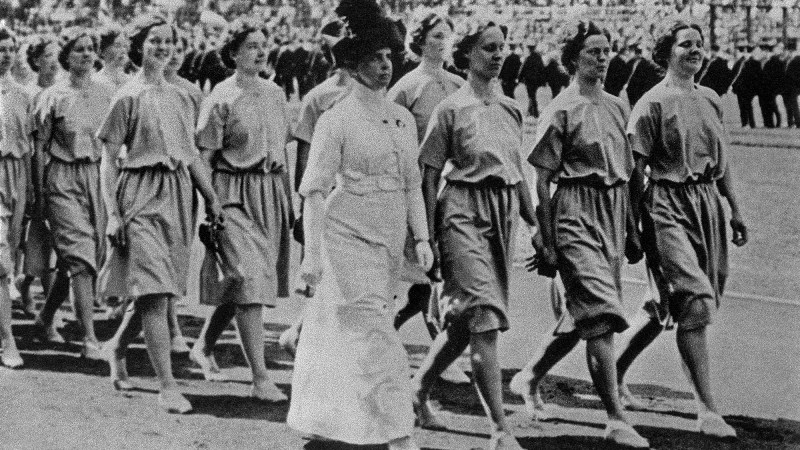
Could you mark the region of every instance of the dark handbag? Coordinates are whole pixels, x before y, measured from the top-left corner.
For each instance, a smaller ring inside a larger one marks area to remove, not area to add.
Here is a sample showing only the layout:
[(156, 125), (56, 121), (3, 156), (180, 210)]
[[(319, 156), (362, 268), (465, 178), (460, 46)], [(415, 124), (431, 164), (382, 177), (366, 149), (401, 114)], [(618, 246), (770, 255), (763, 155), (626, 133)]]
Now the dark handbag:
[(225, 249), (230, 247), (227, 241), (226, 230), (216, 223), (205, 223), (200, 226), (200, 238), (207, 250), (200, 269), (199, 299), (200, 303), (206, 305), (220, 305), (231, 301), (240, 295), (244, 282), (244, 278), (238, 268), (238, 261), (233, 261)]

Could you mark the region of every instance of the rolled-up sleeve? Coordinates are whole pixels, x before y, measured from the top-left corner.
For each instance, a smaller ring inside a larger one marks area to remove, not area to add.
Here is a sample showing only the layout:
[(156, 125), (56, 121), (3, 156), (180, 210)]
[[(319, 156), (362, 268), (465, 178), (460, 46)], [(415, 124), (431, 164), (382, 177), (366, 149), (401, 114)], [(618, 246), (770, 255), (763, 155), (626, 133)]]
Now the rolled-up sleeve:
[(97, 138), (106, 143), (119, 145), (126, 144), (131, 133), (131, 112), (133, 104), (133, 98), (125, 96), (114, 99), (112, 106), (102, 123), (97, 133)]

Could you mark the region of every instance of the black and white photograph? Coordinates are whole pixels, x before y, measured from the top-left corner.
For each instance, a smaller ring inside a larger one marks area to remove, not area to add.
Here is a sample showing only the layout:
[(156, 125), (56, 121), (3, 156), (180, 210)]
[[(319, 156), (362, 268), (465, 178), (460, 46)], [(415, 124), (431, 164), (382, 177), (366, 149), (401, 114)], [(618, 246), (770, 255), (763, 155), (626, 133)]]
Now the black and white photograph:
[(12, 450), (212, 449), (315, 450), (800, 449), (800, 0), (0, 0), (0, 448)]

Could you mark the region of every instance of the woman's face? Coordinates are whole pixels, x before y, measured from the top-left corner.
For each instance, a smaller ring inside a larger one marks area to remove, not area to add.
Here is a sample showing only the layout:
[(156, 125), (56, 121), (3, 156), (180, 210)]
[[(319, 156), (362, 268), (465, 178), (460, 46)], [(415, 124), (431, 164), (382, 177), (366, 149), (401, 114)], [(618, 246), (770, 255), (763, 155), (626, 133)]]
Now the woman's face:
[(370, 89), (376, 90), (388, 87), (391, 80), (393, 67), (391, 59), (392, 53), (389, 48), (384, 48), (375, 51), (361, 58), (356, 67), (356, 74), (359, 80)]
[(698, 31), (692, 28), (679, 30), (676, 36), (676, 40), (672, 47), (668, 68), (686, 76), (693, 76), (701, 70), (704, 53), (702, 36)]
[(9, 38), (7, 39), (0, 40), (0, 76), (4, 76), (8, 72), (12, 65), (15, 58), (16, 52), (16, 47), (13, 40)]
[(173, 73), (177, 72), (180, 67), (183, 63), (185, 57), (185, 53), (186, 49), (182, 40), (179, 39), (175, 42), (172, 56), (164, 71)]
[(580, 78), (591, 81), (601, 80), (605, 78), (609, 58), (611, 49), (607, 38), (603, 35), (592, 35), (585, 40), (582, 50), (579, 52), (576, 63), (576, 73)]
[(105, 63), (116, 67), (123, 67), (128, 61), (128, 56), (130, 45), (128, 37), (124, 35), (118, 35), (115, 39), (112, 45), (106, 48), (103, 52), (102, 58)]
[(170, 26), (165, 24), (153, 27), (149, 32), (144, 42), (142, 50), (142, 59), (143, 65), (148, 65), (156, 67), (165, 67), (171, 58), (174, 47), (173, 33)]
[(94, 61), (96, 56), (94, 50), (94, 43), (89, 36), (80, 36), (72, 47), (67, 58), (70, 72), (88, 72), (94, 70)]
[(504, 60), (507, 55), (505, 49), (505, 39), (500, 27), (493, 26), (483, 31), (478, 40), (468, 54), (469, 62), (469, 71), (475, 75), (485, 79), (489, 79), (496, 78), (499, 74)]
[(60, 49), (59, 43), (53, 42), (47, 45), (42, 53), (35, 62), (39, 70), (39, 76), (51, 76), (57, 73), (59, 69), (58, 56)]
[(255, 74), (266, 71), (269, 41), (262, 31), (254, 31), (249, 33), (236, 52), (232, 57), (236, 64), (236, 70), (249, 74)]
[(422, 48), (422, 57), (428, 59), (438, 61), (443, 61), (444, 59), (450, 43), (450, 39), (452, 35), (452, 31), (447, 23), (440, 21), (436, 26), (429, 30), (425, 38)]

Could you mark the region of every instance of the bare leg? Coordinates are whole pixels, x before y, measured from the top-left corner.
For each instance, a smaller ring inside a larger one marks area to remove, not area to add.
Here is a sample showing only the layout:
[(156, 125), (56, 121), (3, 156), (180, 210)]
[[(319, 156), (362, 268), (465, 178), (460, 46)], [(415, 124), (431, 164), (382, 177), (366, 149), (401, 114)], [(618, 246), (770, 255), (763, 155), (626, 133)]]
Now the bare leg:
[(47, 292), (47, 297), (43, 308), (40, 312), (37, 321), (40, 326), (46, 329), (52, 325), (55, 314), (59, 308), (68, 297), (70, 281), (69, 277), (66, 271), (62, 270), (57, 270), (55, 277), (50, 288)]
[(615, 358), (613, 336), (612, 332), (587, 340), (587, 362), (592, 379), (596, 389), (604, 405), (609, 418), (613, 420), (626, 421), (617, 391)]
[(8, 285), (8, 281), (6, 277), (0, 277), (0, 340), (2, 340), (2, 363), (10, 367), (18, 367), (23, 364), (12, 332), (12, 312), (10, 295)]
[(640, 311), (633, 320), (629, 329), (623, 333), (620, 345), (621, 351), (617, 361), (617, 381), (619, 385), (623, 385), (625, 375), (635, 359), (660, 335), (663, 329), (661, 323), (644, 312)]
[(707, 346), (706, 327), (689, 330), (683, 330), (679, 328), (676, 337), (679, 352), (688, 370), (689, 377), (697, 393), (699, 400), (708, 411), (717, 412), (716, 406), (712, 397), (710, 379), (710, 366)]
[(84, 270), (72, 275), (71, 280), (74, 299), (75, 313), (84, 335), (84, 356), (94, 359), (99, 359), (99, 342), (95, 334), (93, 318), (94, 306), (94, 277), (88, 270)]
[(141, 314), (139, 309), (136, 306), (134, 301), (128, 304), (124, 313), (123, 318), (114, 336), (102, 347), (110, 366), (110, 376), (116, 389), (121, 390), (128, 390), (133, 388), (129, 380), (126, 362), (126, 354), (128, 346), (136, 339), (141, 332), (142, 328)]
[(177, 390), (177, 384), (172, 373), (169, 334), (167, 314), (167, 309), (170, 297), (166, 295), (152, 295), (136, 299), (136, 308), (141, 311), (142, 319), (142, 327), (148, 354), (161, 386), (161, 390)]
[(224, 304), (215, 308), (212, 314), (205, 322), (199, 336), (189, 354), (190, 359), (200, 367), (204, 377), (208, 381), (224, 381), (225, 377), (221, 372), (218, 367), (213, 356), (213, 349), (218, 339), (236, 314), (236, 306), (233, 304)]
[(247, 305), (237, 305), (235, 313), (243, 349), (253, 374), (253, 396), (260, 399), (273, 402), (287, 400), (287, 398), (269, 379), (264, 356), (264, 333), (262, 319), (263, 308), (261, 304), (251, 304)]
[(398, 311), (394, 319), (394, 328), (398, 330), (409, 319), (419, 313), (423, 313), (423, 318), (431, 338), (434, 339), (438, 333), (436, 326), (428, 321), (426, 316), (431, 293), (431, 286), (428, 284), (414, 284), (409, 288), (408, 295), (408, 303), (402, 309)]
[(169, 328), (171, 341), (171, 353), (186, 353), (190, 351), (181, 330), (177, 315), (176, 306), (178, 299), (174, 297), (170, 299), (168, 307)]
[(498, 361), (497, 346), (498, 331), (494, 330), (486, 332), (471, 334), (470, 345), (472, 353), (471, 358), (476, 388), (483, 399), (487, 414), (492, 422), (494, 432), (500, 432), (509, 431), (502, 405), (502, 389), (501, 368)]
[(529, 393), (535, 395), (538, 389), (538, 385), (548, 372), (562, 359), (573, 350), (580, 340), (577, 331), (562, 334), (554, 335), (554, 331), (558, 324), (556, 324), (546, 335), (537, 351), (524, 368), (519, 371), (521, 377), (528, 378), (529, 388)]

